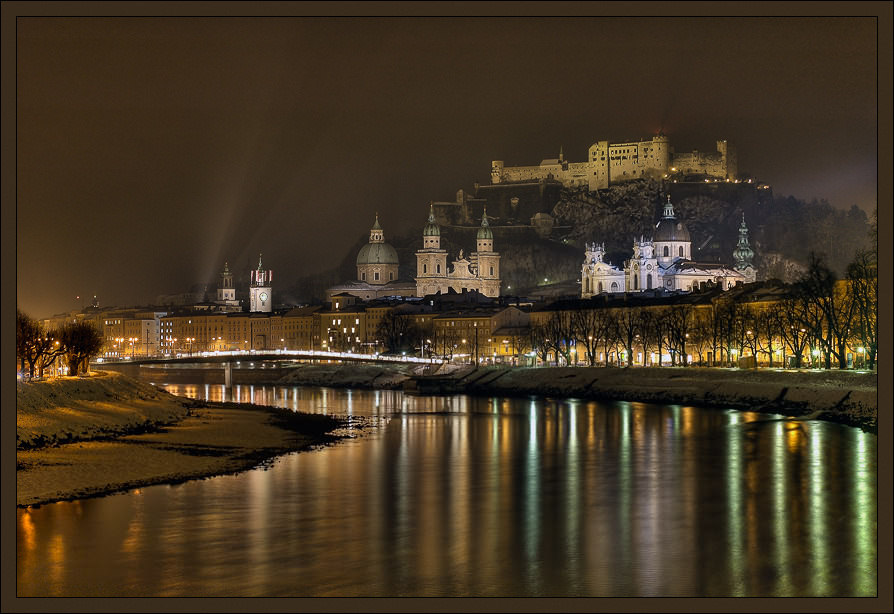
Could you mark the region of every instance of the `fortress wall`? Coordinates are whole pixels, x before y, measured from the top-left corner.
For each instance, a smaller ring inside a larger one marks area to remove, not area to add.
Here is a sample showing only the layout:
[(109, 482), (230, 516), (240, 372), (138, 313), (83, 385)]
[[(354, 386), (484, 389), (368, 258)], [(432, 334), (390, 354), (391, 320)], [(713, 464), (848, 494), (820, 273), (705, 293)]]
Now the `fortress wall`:
[(705, 153), (694, 151), (694, 152), (674, 154), (672, 161), (672, 167), (685, 174), (703, 174), (716, 177), (726, 177), (726, 170), (724, 165), (724, 161), (720, 153)]
[(504, 167), (501, 177), (502, 181), (507, 181), (512, 182), (545, 179), (550, 174), (555, 175), (561, 171), (561, 167), (557, 165), (553, 166), (545, 166), (543, 167), (539, 166), (508, 167)]

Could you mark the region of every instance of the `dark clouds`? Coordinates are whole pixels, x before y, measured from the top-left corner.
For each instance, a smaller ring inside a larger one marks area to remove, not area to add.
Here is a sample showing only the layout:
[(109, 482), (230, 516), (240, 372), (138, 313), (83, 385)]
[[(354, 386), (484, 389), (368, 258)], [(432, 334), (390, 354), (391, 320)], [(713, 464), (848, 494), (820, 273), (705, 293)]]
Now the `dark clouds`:
[(420, 227), (430, 199), (451, 199), (457, 189), (489, 181), (490, 159), (504, 159), (508, 165), (534, 164), (564, 148), (567, 159), (582, 160), (591, 141), (647, 138), (662, 126), (678, 150), (712, 150), (715, 139), (725, 138), (738, 147), (740, 168), (773, 185), (776, 192), (872, 210), (876, 200), (876, 25), (873, 19), (143, 19), (19, 19), (17, 30), (17, 297), (24, 310), (41, 316), (82, 305), (73, 297), (98, 295), (102, 304), (140, 304), (212, 276), (226, 258), (238, 270), (255, 262), (260, 251), (281, 285), (340, 260), (379, 214), (387, 235)]

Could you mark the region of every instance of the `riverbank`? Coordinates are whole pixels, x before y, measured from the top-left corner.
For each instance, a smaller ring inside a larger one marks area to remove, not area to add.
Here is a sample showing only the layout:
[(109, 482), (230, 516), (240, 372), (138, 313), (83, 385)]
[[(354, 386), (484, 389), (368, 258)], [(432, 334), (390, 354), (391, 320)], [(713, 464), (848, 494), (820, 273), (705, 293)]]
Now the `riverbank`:
[(335, 387), (402, 388), (410, 392), (509, 396), (534, 395), (603, 400), (623, 400), (664, 404), (677, 404), (740, 409), (831, 421), (857, 427), (873, 433), (877, 432), (877, 374), (849, 371), (750, 370), (717, 368), (685, 368), (521, 367), (458, 367), (447, 365), (434, 375), (426, 376), (400, 365), (371, 365), (329, 364), (323, 365), (303, 365), (290, 371), (272, 384), (314, 385)]
[(168, 484), (247, 470), (280, 454), (314, 447), (336, 440), (332, 431), (346, 424), (330, 416), (300, 414), (279, 408), (246, 404), (201, 402), (184, 399), (117, 373), (98, 373), (88, 378), (65, 378), (17, 385), (17, 430), (16, 473), (17, 507), (101, 495), (156, 484)]
[(657, 368), (637, 369), (588, 367), (512, 368), (485, 367), (456, 372), (445, 379), (455, 380), (463, 393), (483, 395), (538, 395), (601, 400), (623, 400), (662, 404), (677, 404), (727, 408), (783, 414), (788, 416), (831, 421), (857, 427), (873, 433), (877, 432), (877, 374), (842, 371), (788, 371), (709, 368)]

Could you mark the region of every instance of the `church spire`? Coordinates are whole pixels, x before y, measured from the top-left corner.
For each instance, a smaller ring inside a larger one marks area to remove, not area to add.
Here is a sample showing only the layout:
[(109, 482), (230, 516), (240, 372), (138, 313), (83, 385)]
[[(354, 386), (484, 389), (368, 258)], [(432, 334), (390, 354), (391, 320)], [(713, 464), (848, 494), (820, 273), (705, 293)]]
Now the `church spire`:
[(735, 261), (734, 269), (742, 271), (748, 268), (753, 268), (752, 261), (754, 254), (753, 250), (749, 247), (748, 230), (745, 221), (744, 211), (739, 229), (739, 237), (737, 246), (733, 253)]

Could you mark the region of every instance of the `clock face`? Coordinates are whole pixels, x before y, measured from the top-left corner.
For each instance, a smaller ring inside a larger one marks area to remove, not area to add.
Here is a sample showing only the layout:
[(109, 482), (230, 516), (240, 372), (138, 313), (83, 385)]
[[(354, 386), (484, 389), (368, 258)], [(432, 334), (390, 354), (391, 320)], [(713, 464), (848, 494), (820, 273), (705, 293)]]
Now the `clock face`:
[(268, 298), (268, 294), (265, 292), (261, 292), (259, 296), (259, 297), (262, 302), (266, 302)]

